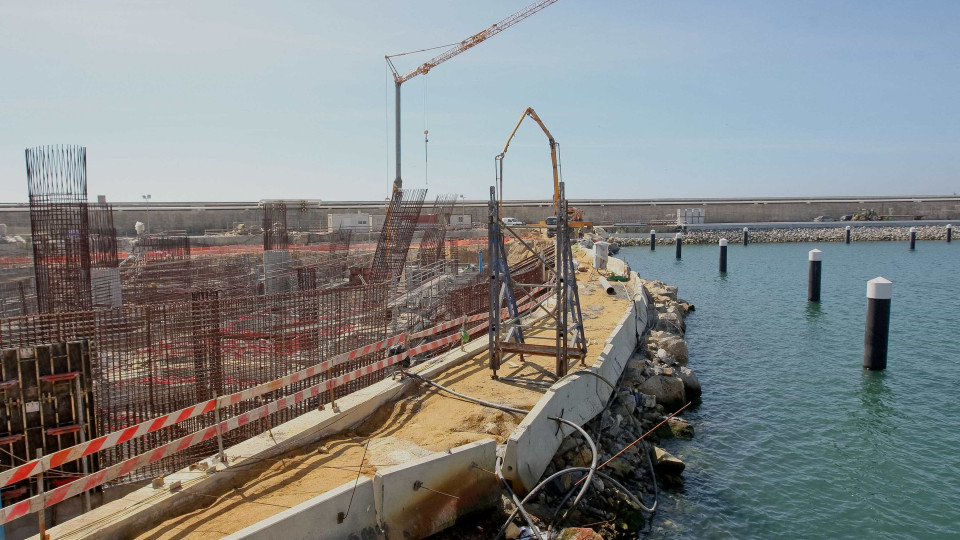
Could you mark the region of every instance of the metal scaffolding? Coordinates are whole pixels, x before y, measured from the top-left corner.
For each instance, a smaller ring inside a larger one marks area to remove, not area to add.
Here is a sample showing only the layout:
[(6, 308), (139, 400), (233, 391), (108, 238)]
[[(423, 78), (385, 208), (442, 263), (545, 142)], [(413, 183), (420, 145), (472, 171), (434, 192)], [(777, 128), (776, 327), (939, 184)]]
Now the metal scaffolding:
[[(531, 253), (530, 261), (538, 260), (544, 269), (548, 268), (547, 253), (537, 253), (509, 226), (501, 222), (495, 186), (491, 188), (488, 229), (490, 248), (490, 323), (489, 334), (490, 365), (494, 379), (506, 355), (517, 354), (522, 360), (525, 354), (556, 357), (554, 375), (558, 378), (567, 374), (572, 359), (584, 361), (587, 350), (576, 278), (576, 264), (573, 259), (564, 185), (561, 181), (557, 229), (553, 263), (553, 275), (549, 280), (550, 287), (542, 286), (546, 279), (532, 279), (529, 274), (520, 277), (519, 272), (507, 265), (503, 230), (507, 231)], [(534, 306), (527, 315), (519, 313), (517, 306), (518, 298), (524, 302), (533, 302)], [(551, 295), (540, 295), (546, 289), (553, 290)], [(505, 308), (507, 317), (500, 316)]]

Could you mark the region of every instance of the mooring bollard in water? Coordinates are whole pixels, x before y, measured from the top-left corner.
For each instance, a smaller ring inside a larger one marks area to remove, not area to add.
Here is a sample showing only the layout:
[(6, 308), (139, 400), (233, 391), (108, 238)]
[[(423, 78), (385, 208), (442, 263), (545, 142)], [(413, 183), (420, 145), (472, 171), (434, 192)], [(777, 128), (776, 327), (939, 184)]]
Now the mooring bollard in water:
[(656, 231), (651, 229), (650, 234), (650, 247), (651, 251), (652, 251), (656, 249)]
[(882, 277), (877, 277), (867, 282), (867, 296), (868, 300), (865, 330), (863, 368), (873, 370), (882, 370), (886, 368), (888, 344), (890, 312), (892, 293), (892, 282)]
[(822, 251), (818, 249), (809, 250), (808, 256), (809, 260), (808, 287), (808, 301), (813, 302), (820, 302), (821, 282)]
[(951, 243), (952, 239), (952, 224), (947, 224), (946, 227), (946, 241), (947, 243)]
[(845, 243), (850, 245), (851, 241), (851, 225), (850, 227), (849, 225), (845, 227)]
[(909, 231), (909, 250), (915, 250), (915, 247), (917, 230), (915, 227), (911, 227)]
[(743, 229), (742, 238), (742, 242), (743, 246), (747, 246), (749, 243), (749, 231), (748, 227), (744, 227)]
[(682, 234), (677, 232), (675, 236), (676, 254), (676, 259), (681, 259), (682, 247)]
[(719, 270), (722, 274), (727, 272), (727, 249), (728, 243), (727, 239), (723, 238), (719, 240), (720, 255), (719, 262)]

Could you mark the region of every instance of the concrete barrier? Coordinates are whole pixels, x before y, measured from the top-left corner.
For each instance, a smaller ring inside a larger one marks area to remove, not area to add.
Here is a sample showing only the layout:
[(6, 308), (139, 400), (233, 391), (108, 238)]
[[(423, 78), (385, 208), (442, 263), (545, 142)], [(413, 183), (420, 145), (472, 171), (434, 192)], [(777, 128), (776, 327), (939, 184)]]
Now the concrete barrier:
[(500, 495), (500, 487), (495, 477), (487, 471), (492, 471), (495, 465), (497, 445), (491, 438), (458, 447), (438, 456), (429, 456), (412, 462), (378, 471), (373, 481), (377, 516), (385, 540), (399, 540), (424, 538), (452, 526), (459, 517), (493, 505)]
[[(559, 425), (549, 417), (562, 417), (581, 425), (601, 412), (612, 391), (608, 385), (597, 377), (581, 371), (589, 371), (601, 376), (614, 384), (639, 343), (638, 337), (645, 331), (647, 306), (645, 292), (635, 288), (636, 294), (642, 298), (634, 301), (609, 336), (599, 357), (591, 367), (573, 372), (549, 389), (515, 430), (507, 442), (504, 451), (503, 473), (513, 484), (515, 491), (526, 493), (537, 483), (565, 437), (572, 432), (573, 428)], [(631, 272), (632, 283), (639, 284), (639, 278)], [(619, 259), (609, 258), (611, 262)]]
[(363, 476), (358, 482), (351, 481), (336, 488), (223, 538), (227, 540), (331, 540), (348, 538), (367, 539), (378, 539), (374, 495), (374, 481)]

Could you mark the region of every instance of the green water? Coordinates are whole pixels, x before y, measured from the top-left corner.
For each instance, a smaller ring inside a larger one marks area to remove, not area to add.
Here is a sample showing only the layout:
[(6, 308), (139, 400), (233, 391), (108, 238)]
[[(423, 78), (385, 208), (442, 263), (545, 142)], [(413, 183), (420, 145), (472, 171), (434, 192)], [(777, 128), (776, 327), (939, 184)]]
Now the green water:
[[(673, 246), (661, 246), (655, 253), (646, 248), (625, 248), (620, 254), (642, 277), (680, 286), (680, 296), (698, 308), (687, 320), (690, 363), (703, 385), (702, 404), (685, 416), (695, 425), (696, 437), (691, 441), (667, 440), (662, 445), (687, 463), (685, 488), (666, 493), (646, 538), (960, 538), (960, 243), (920, 243), (914, 253), (902, 242), (859, 243), (730, 245), (728, 274), (719, 276), (717, 246), (683, 246), (683, 261), (675, 261)], [(862, 363), (867, 280), (881, 275), (894, 282), (888, 369), (883, 372), (863, 372)], [(824, 251), (822, 302), (818, 305), (806, 302), (808, 251), (815, 247)]]

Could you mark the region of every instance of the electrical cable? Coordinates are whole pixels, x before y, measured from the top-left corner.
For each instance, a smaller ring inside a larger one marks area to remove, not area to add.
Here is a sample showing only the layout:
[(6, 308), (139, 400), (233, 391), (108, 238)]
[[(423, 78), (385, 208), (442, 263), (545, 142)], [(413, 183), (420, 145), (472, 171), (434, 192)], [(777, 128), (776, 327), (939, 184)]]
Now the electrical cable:
[(512, 520), (517, 511), (519, 511), (530, 528), (534, 533), (538, 539), (543, 540), (539, 530), (534, 524), (522, 504), (524, 501), (520, 501), (506, 480), (502, 475), (502, 456), (498, 456), (496, 461), (495, 474), (498, 479), (508, 492), (517, 508), (505, 524), (501, 528), (496, 538), (499, 539), (504, 532), (507, 526)]
[(411, 378), (422, 382), (453, 395), (472, 402), (489, 407), (508, 412), (526, 415), (530, 410), (517, 408), (491, 402), (465, 395), (440, 385), (429, 379), (418, 374), (402, 370), (399, 370), (401, 374)]

